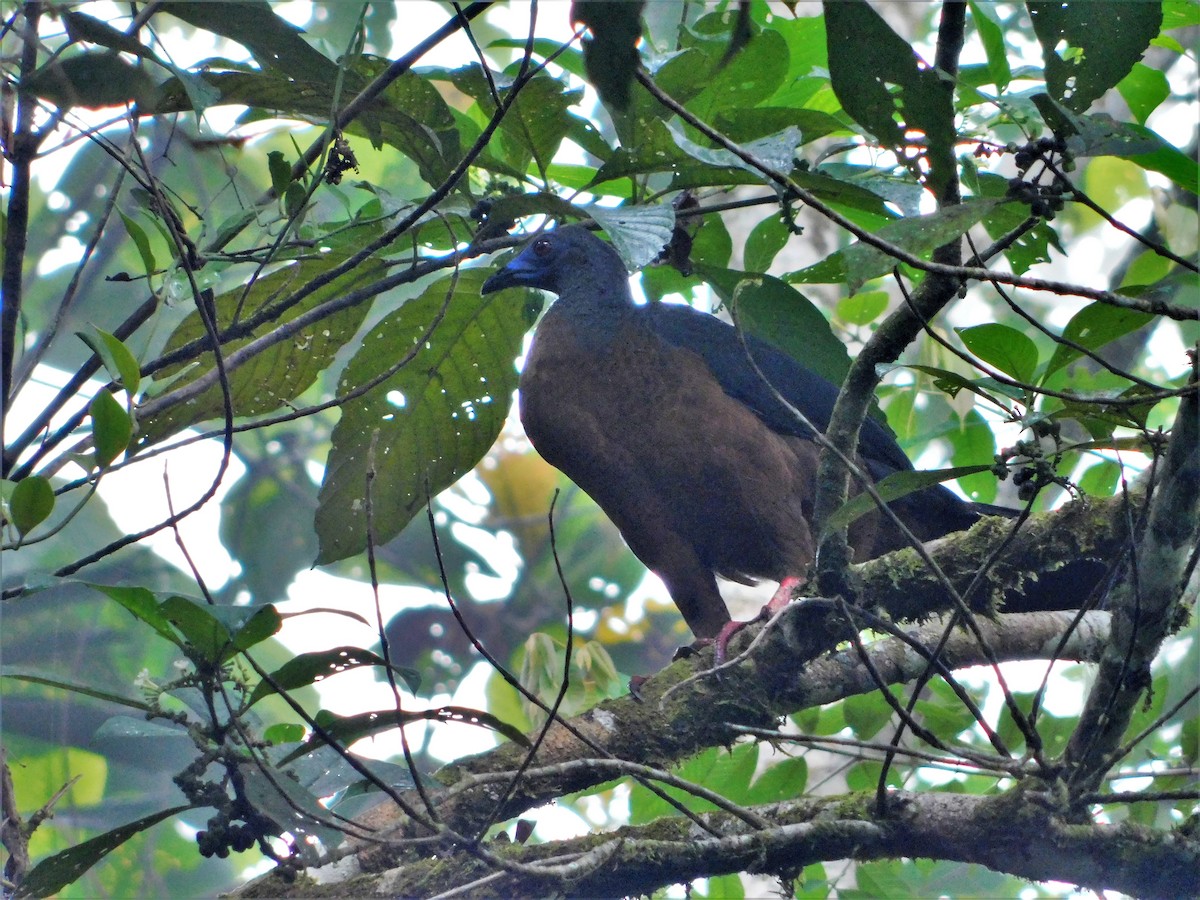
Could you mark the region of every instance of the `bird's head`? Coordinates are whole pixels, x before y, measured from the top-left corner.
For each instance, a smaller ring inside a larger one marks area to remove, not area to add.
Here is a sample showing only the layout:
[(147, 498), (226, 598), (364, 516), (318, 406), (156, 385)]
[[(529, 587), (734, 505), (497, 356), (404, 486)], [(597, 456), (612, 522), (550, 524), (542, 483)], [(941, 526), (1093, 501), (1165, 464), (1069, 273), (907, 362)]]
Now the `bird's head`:
[(620, 257), (612, 247), (581, 226), (567, 226), (536, 235), (510, 263), (487, 279), (482, 288), (484, 294), (510, 287), (527, 287), (543, 289), (562, 296), (574, 287), (621, 285), (627, 291), (628, 273)]

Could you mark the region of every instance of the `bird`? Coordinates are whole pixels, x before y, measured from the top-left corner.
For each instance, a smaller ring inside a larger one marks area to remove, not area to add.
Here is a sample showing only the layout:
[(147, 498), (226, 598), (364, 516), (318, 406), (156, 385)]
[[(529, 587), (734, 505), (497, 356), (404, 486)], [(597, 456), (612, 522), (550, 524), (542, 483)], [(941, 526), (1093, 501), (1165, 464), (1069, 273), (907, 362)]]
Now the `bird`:
[[(718, 653), (734, 627), (716, 581), (717, 576), (746, 584), (769, 578), (789, 589), (812, 562), (817, 544), (812, 526), (819, 448), (815, 435), (787, 407), (793, 405), (819, 430), (827, 428), (839, 388), (769, 343), (738, 331), (733, 325), (684, 304), (634, 302), (626, 266), (615, 249), (582, 225), (567, 225), (535, 235), (515, 258), (484, 281), (483, 294), (513, 287), (544, 289), (558, 297), (539, 321), (518, 382), (519, 415), (527, 437), (538, 453), (590, 496), (612, 520), (635, 555), (663, 580), (672, 600), (698, 641), (718, 641)], [(921, 541), (971, 527), (983, 514), (1009, 511), (964, 500), (941, 484), (893, 500), (891, 507)], [(859, 465), (875, 480), (914, 468), (888, 428), (869, 416), (862, 425), (857, 452)], [(905, 537), (883, 517), (872, 513), (853, 524), (849, 537), (857, 559), (871, 558), (907, 545)]]

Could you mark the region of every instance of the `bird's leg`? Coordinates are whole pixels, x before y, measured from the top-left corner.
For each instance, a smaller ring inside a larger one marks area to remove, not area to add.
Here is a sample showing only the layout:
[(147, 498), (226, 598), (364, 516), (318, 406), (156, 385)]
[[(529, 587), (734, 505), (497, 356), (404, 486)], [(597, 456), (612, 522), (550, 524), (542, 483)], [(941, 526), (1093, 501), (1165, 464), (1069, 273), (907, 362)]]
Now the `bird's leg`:
[(768, 620), (791, 602), (794, 590), (806, 583), (802, 577), (788, 576), (782, 579), (777, 590), (754, 618), (744, 621), (732, 621), (725, 624), (714, 640), (714, 662), (719, 666), (725, 662), (728, 642), (736, 633), (752, 623)]

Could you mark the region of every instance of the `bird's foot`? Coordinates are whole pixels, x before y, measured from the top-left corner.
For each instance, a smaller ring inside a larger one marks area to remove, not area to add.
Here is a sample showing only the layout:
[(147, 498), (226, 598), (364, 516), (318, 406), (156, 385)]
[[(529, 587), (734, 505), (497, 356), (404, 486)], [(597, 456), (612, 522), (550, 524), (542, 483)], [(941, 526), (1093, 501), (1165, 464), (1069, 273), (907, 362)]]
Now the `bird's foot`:
[(630, 677), (629, 686), (630, 696), (636, 701), (640, 703), (644, 701), (641, 691), (642, 685), (648, 680), (648, 676), (640, 675), (635, 675)]
[(782, 579), (776, 591), (755, 617), (745, 621), (732, 621), (724, 625), (714, 640), (714, 661), (717, 666), (723, 665), (727, 657), (727, 645), (734, 635), (747, 626), (754, 623), (768, 620), (792, 601), (793, 591), (804, 583), (804, 578), (789, 576)]

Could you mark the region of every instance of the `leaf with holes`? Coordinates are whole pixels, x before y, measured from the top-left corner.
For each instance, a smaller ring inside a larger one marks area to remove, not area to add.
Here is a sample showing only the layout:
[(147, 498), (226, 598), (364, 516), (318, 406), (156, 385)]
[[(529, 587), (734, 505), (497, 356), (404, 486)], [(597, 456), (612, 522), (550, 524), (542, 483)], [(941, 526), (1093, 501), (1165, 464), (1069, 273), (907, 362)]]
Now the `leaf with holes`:
[[(250, 698), (250, 705), (273, 693), (307, 687), (317, 683), (334, 674), (364, 666), (386, 666), (385, 660), (373, 652), (349, 646), (343, 646), (328, 650), (305, 653), (295, 657), (271, 674), (270, 682), (265, 679), (256, 686)], [(419, 688), (420, 676), (415, 670), (393, 668), (414, 693)]]
[[(421, 297), (410, 301), (385, 318), (370, 332), (344, 372), (337, 392), (341, 396), (371, 384), (368, 391), (343, 404), (341, 419), (334, 430), (315, 520), (320, 545), (316, 564), (333, 562), (365, 550), (367, 535), (367, 472), (373, 471), (370, 500), (373, 541), (382, 544), (393, 538), (425, 503), (427, 498), (446, 488), (474, 466), (492, 446), (507, 416), (518, 377), (514, 365), (524, 334), (540, 310), (541, 298), (532, 292), (503, 291), (483, 297), (479, 293), (486, 271), (472, 271), (434, 282)], [(391, 374), (386, 374), (404, 358), (409, 361)]]
[(172, 816), (192, 808), (189, 804), (159, 811), (126, 824), (43, 859), (27, 873), (20, 886), (20, 896), (45, 897), (55, 894), (74, 882), (99, 861), (137, 834)]
[(1131, 3), (1124, 0), (1088, 0), (1088, 2), (1029, 3), (1027, 8), (1038, 40), (1042, 47), (1047, 87), (1053, 96), (1075, 111), (1083, 111), (1126, 76), (1158, 33), (1162, 22), (1162, 5), (1158, 3)]

